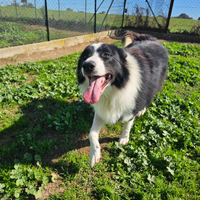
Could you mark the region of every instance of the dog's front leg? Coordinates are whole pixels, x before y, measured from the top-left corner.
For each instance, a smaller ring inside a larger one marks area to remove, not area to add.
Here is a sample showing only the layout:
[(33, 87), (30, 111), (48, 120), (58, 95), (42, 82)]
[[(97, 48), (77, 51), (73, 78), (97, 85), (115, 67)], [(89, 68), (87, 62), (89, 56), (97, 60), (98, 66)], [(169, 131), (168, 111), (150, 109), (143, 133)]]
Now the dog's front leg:
[(127, 144), (129, 140), (129, 136), (131, 128), (133, 124), (134, 118), (133, 119), (129, 121), (124, 123), (122, 134), (119, 140), (119, 142), (122, 146), (123, 145)]
[(93, 121), (93, 125), (92, 126), (89, 134), (90, 146), (90, 166), (93, 167), (95, 163), (97, 163), (100, 159), (100, 145), (98, 139), (99, 141), (99, 133), (104, 124), (104, 121), (95, 113)]

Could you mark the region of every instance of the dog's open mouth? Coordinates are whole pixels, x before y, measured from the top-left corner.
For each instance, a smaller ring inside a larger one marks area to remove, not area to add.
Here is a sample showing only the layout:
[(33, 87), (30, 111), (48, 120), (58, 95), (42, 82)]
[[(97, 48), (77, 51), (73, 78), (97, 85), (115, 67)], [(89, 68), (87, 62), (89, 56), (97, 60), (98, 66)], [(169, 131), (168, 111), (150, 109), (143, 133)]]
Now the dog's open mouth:
[(103, 76), (87, 76), (89, 80), (89, 86), (87, 90), (85, 92), (83, 96), (84, 99), (87, 103), (92, 104), (93, 104), (98, 102), (101, 95), (101, 94), (106, 87), (108, 85), (112, 78), (112, 76), (111, 74), (107, 74)]

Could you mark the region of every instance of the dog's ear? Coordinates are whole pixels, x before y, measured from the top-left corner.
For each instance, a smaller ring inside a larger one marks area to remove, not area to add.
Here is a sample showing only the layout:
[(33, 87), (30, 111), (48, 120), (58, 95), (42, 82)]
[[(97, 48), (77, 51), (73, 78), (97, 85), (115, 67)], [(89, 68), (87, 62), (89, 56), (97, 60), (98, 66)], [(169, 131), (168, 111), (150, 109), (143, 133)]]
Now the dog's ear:
[(77, 75), (79, 85), (80, 84), (84, 82), (85, 81), (85, 77), (83, 75), (81, 70), (83, 61), (82, 56), (83, 55), (81, 55), (78, 62)]
[(122, 48), (118, 47), (117, 46), (118, 53), (121, 59), (124, 60), (126, 59), (127, 55), (127, 54)]
[(126, 66), (127, 66), (126, 63), (126, 57), (128, 56), (126, 52), (121, 48), (117, 47), (117, 52), (120, 59), (118, 63), (118, 67), (115, 73), (115, 77), (113, 83), (117, 88), (121, 88), (125, 87), (126, 84), (129, 79), (129, 71)]

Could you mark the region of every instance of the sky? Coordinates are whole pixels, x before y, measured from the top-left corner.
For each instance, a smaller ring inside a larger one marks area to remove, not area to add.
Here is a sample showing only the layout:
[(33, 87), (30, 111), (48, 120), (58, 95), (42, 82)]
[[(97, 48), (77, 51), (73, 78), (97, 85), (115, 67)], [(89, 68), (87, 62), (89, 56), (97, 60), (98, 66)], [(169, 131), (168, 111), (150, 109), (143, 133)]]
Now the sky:
[(172, 16), (177, 16), (181, 14), (182, 13), (186, 13), (188, 16), (193, 18), (194, 19), (198, 19), (200, 16), (200, 0), (174, 0), (174, 4), (172, 14)]
[[(73, 11), (85, 11), (92, 13), (94, 12), (94, 0), (47, 0), (48, 8), (49, 9), (58, 10), (58, 2), (60, 2), (60, 10), (65, 10), (69, 8), (73, 9)], [(174, 0), (174, 4), (171, 17), (175, 17), (178, 16), (182, 13), (186, 13), (188, 16), (193, 18), (194, 19), (198, 19), (200, 16), (200, 0)], [(169, 6), (170, 4), (170, 0), (148, 0), (149, 4), (150, 4), (155, 15), (157, 15), (162, 12), (164, 15), (168, 15)], [(127, 0), (127, 3), (126, 8), (127, 6), (129, 12), (131, 13), (133, 8), (136, 4), (140, 7), (142, 7), (146, 8), (147, 6), (146, 0)], [(114, 0), (114, 1), (110, 10), (110, 13), (115, 14), (120, 14), (122, 13), (123, 5), (123, 1), (125, 0)], [(99, 6), (102, 1), (103, 1), (103, 3), (98, 11), (98, 12), (107, 11), (110, 4), (112, 0), (97, 0), (97, 7)], [(44, 0), (28, 0), (28, 3), (32, 3), (34, 6), (36, 1), (37, 8), (39, 8), (44, 5)], [(13, 0), (1, 0), (1, 6), (10, 5)], [(18, 4), (22, 4), (20, 0), (16, 0)]]

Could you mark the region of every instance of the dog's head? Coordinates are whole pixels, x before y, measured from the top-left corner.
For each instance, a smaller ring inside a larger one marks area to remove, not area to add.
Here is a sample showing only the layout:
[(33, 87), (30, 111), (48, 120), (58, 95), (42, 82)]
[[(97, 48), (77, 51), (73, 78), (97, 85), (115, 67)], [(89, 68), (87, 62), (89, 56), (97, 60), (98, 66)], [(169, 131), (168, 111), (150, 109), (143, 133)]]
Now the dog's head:
[(129, 73), (126, 67), (126, 59), (127, 55), (124, 50), (113, 45), (103, 44), (102, 42), (97, 44), (93, 44), (85, 48), (85, 49), (81, 55), (78, 64), (78, 69), (77, 73), (79, 85), (88, 83), (86, 90), (83, 95), (84, 100), (88, 103), (93, 104), (99, 101), (101, 95), (107, 87), (114, 86), (118, 88), (122, 88), (125, 84), (128, 79)]

